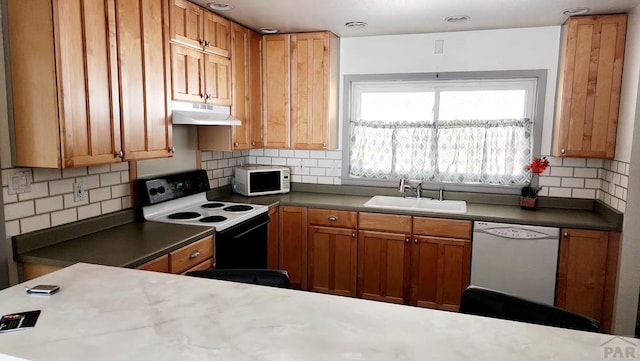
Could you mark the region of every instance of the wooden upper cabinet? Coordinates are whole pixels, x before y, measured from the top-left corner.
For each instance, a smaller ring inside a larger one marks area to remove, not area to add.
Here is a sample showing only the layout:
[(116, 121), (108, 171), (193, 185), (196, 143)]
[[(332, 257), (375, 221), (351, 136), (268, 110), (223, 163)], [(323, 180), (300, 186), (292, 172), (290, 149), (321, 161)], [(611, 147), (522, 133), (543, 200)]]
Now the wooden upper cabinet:
[(132, 1), (128, 0), (116, 0), (118, 49), (121, 105), (122, 137), (124, 160), (138, 160), (173, 156), (170, 93), (170, 57), (168, 37), (168, 9), (166, 1), (155, 0)]
[[(262, 146), (261, 104), (260, 51), (260, 44), (261, 36), (254, 32), (237, 24), (231, 23), (231, 72), (230, 77), (231, 113), (243, 123), (238, 126), (219, 126), (215, 127), (205, 126), (198, 127), (198, 146), (200, 150), (234, 151), (248, 149)], [(222, 64), (216, 69), (224, 69)], [(223, 61), (227, 59), (217, 57)], [(207, 80), (207, 85), (211, 81)]]
[[(71, 167), (118, 162), (125, 160), (153, 158), (170, 156), (171, 132), (168, 99), (167, 6), (163, 0), (132, 2), (120, 0), (86, 0), (25, 2), (11, 0), (8, 4), (10, 57), (16, 145), (16, 165), (39, 167)], [(40, 25), (34, 27), (34, 20)]]
[(553, 155), (557, 156), (613, 159), (614, 155), (624, 54), (627, 15), (600, 15), (573, 17), (569, 18), (563, 27), (562, 49), (556, 106)]
[(291, 147), (297, 149), (335, 149), (337, 145), (337, 101), (338, 79), (338, 38), (330, 32), (320, 32), (316, 33), (291, 34)]
[(290, 35), (284, 34), (280, 35), (269, 35), (263, 36), (262, 50), (263, 92), (263, 125), (264, 123), (263, 135), (264, 147), (271, 148), (290, 148), (290, 118), (289, 103), (290, 81)]
[(227, 58), (211, 54), (205, 54), (204, 61), (204, 82), (206, 103), (211, 104), (229, 106), (231, 105), (231, 61)]
[(263, 132), (264, 127), (262, 109), (262, 35), (253, 31), (249, 31), (249, 46), (250, 50), (249, 59), (249, 91), (250, 101), (249, 112), (250, 110), (251, 144), (251, 148), (260, 148), (264, 147)]
[(171, 44), (172, 88), (172, 96), (173, 100), (193, 102), (203, 102), (205, 93), (204, 82), (204, 54), (195, 50), (175, 44)]
[(114, 18), (115, 14), (114, 2), (98, 0), (86, 1), (77, 0), (61, 1), (40, 0), (27, 2), (18, 0), (7, 1), (8, 37), (10, 50), (11, 86), (15, 132), (15, 144), (16, 166), (61, 168), (120, 162), (116, 154), (121, 150), (119, 97), (115, 28)]
[(250, 30), (234, 23), (231, 27), (231, 37), (232, 47), (231, 51), (232, 59), (232, 76), (231, 80), (232, 90), (232, 102), (231, 113), (243, 123), (239, 126), (231, 127), (232, 137), (232, 150), (237, 150), (250, 149), (251, 126), (250, 121), (251, 113), (250, 78)]
[(203, 49), (204, 11), (202, 8), (185, 0), (170, 0), (171, 4), (170, 17), (170, 32), (171, 40), (198, 49)]
[(170, 34), (171, 40), (177, 43), (210, 53), (226, 57), (230, 57), (230, 30), (231, 22), (228, 20), (202, 8), (185, 0), (169, 0), (171, 5), (170, 16)]
[(230, 21), (211, 12), (202, 10), (204, 11), (204, 23), (203, 34), (204, 46), (203, 48), (205, 52), (208, 52), (229, 58), (230, 56), (230, 43), (231, 23)]

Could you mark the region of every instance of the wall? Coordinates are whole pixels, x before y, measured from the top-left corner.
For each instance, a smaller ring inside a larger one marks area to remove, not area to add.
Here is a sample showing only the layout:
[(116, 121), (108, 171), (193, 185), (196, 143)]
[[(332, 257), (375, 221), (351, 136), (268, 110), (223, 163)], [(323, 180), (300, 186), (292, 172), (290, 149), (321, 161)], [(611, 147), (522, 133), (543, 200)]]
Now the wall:
[(629, 13), (622, 85), (616, 153), (616, 159), (634, 165), (629, 167), (628, 190), (625, 218), (623, 226), (622, 241), (615, 308), (615, 334), (633, 335), (637, 317), (638, 305), (638, 294), (640, 290), (640, 223), (637, 218), (640, 213), (640, 156), (640, 126), (636, 126), (640, 120), (640, 7), (637, 7)]

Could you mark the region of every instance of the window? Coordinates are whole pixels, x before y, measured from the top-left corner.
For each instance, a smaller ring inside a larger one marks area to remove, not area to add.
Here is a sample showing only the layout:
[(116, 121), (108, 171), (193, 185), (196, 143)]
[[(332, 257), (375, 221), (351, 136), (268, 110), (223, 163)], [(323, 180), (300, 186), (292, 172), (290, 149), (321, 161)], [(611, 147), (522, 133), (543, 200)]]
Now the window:
[(380, 76), (347, 76), (345, 93), (349, 92), (349, 109), (345, 123), (345, 147), (343, 183), (380, 185), (403, 178), (450, 185), (502, 187), (518, 188), (530, 182), (530, 174), (523, 168), (539, 150), (540, 119), (536, 122), (536, 114), (542, 114), (540, 99), (537, 95), (544, 84), (544, 71), (459, 74), (448, 76), (440, 74), (415, 74), (400, 77), (396, 75)]

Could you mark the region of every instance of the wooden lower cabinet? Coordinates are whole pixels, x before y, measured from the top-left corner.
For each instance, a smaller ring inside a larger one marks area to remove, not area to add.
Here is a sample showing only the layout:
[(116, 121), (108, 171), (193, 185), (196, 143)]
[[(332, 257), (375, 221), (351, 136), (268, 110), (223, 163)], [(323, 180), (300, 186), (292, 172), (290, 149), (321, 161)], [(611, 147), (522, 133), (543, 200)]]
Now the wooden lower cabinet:
[(328, 227), (310, 226), (308, 232), (308, 290), (346, 296), (356, 296), (356, 259), (357, 247), (356, 230), (352, 229)]
[[(462, 291), (469, 285), (470, 271), (470, 249), (471, 221), (465, 221), (367, 213), (360, 213), (359, 224), (360, 229), (358, 243), (358, 296), (369, 299), (408, 304), (454, 311), (458, 309)], [(418, 232), (426, 235), (412, 235)], [(383, 230), (389, 230), (398, 233), (391, 233)]]
[(410, 260), (409, 247), (404, 246), (410, 239), (408, 235), (402, 234), (372, 231), (359, 231), (358, 238), (358, 281), (357, 294), (359, 298), (403, 304), (406, 297), (404, 293), (407, 288), (405, 281), (409, 272)]
[(301, 207), (280, 206), (278, 218), (279, 227), (278, 244), (278, 268), (288, 271), (292, 288), (307, 289), (307, 208)]
[(269, 269), (278, 269), (278, 250), (279, 220), (279, 207), (275, 207), (270, 209), (269, 210), (269, 214), (270, 222), (268, 225), (268, 243), (267, 247), (268, 251), (267, 260), (267, 264)]
[(612, 326), (613, 301), (617, 276), (617, 271), (619, 247), (619, 234), (614, 232), (610, 233), (602, 231), (571, 229), (562, 229), (561, 233), (556, 294), (556, 306), (602, 321), (601, 326), (604, 331), (611, 331)]
[(169, 259), (168, 255), (163, 255), (163, 256), (156, 258), (141, 265), (135, 268), (139, 270), (144, 270), (157, 272), (168, 273), (169, 271)]
[(414, 236), (412, 250), (412, 276), (410, 303), (420, 306), (454, 311), (458, 310), (462, 293), (469, 284), (470, 276), (470, 257), (471, 243), (469, 239), (455, 239), (435, 237)]

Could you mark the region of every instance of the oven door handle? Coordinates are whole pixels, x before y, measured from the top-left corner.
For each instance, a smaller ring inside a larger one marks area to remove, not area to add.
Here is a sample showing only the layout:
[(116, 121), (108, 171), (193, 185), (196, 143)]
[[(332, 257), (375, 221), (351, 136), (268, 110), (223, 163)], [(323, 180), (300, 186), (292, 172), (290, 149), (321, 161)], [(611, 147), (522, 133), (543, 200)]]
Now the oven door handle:
[(257, 229), (266, 225), (271, 221), (269, 220), (267, 220), (255, 226), (250, 229), (243, 232), (232, 237), (232, 239), (237, 239), (242, 237), (251, 232), (252, 232)]

